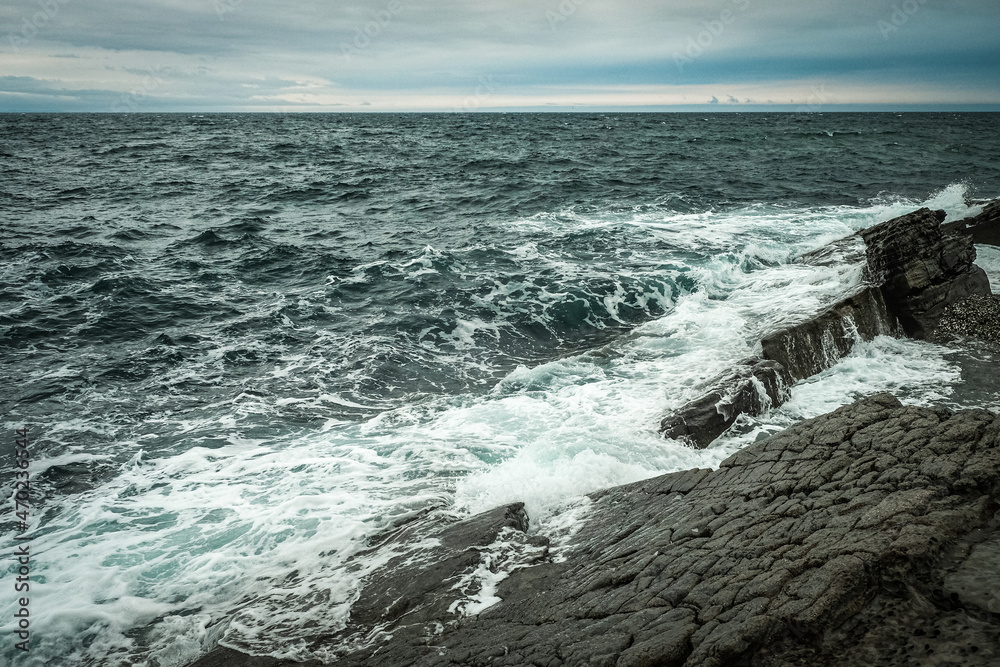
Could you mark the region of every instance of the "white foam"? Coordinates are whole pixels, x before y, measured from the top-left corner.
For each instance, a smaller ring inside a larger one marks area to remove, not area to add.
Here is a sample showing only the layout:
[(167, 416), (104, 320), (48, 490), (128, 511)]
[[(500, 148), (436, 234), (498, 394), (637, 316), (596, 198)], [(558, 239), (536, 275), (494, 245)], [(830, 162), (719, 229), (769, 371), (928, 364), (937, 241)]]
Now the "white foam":
[[(226, 643), (297, 660), (313, 657), (305, 641), (316, 626), (334, 629), (344, 624), (365, 573), (389, 558), (384, 552), (350, 562), (371, 537), (431, 506), (472, 513), (512, 501), (525, 501), (533, 530), (553, 535), (559, 545), (587, 519), (587, 492), (676, 470), (712, 466), (754, 438), (876, 390), (893, 390), (909, 402), (930, 403), (945, 397), (958, 372), (933, 345), (883, 338), (861, 345), (841, 364), (795, 387), (790, 402), (710, 448), (699, 451), (657, 435), (659, 417), (698, 395), (713, 376), (757, 351), (761, 335), (813, 313), (848, 293), (860, 281), (860, 264), (812, 265), (794, 261), (799, 254), (915, 207), (913, 202), (883, 201), (864, 207), (783, 208), (769, 205), (694, 214), (668, 214), (655, 210), (544, 214), (516, 223), (555, 237), (603, 227), (628, 226), (666, 249), (659, 258), (648, 247), (632, 259), (697, 286), (674, 295), (651, 279), (642, 289), (623, 290), (626, 278), (644, 279), (646, 269), (624, 270), (598, 300), (612, 317), (622, 319), (624, 304), (657, 302), (667, 314), (596, 350), (512, 371), (488, 393), (439, 397), (414, 403), (362, 402), (326, 387), (264, 401), (239, 391), (183, 413), (154, 413), (144, 425), (175, 439), (169, 453), (155, 452), (140, 438), (123, 439), (122, 446), (134, 455), (118, 475), (90, 492), (59, 500), (32, 544), (40, 554), (35, 571), (44, 582), (32, 589), (32, 615), (45, 632), (31, 650), (41, 659), (120, 665), (183, 664), (205, 648), (215, 627)], [(329, 418), (325, 423), (264, 428), (249, 415), (282, 415), (280, 410), (308, 406), (319, 413), (333, 405), (361, 409), (391, 408), (361, 423)], [(478, 351), (502, 326), (485, 316), (464, 320), (441, 340), (455, 350), (454, 363), (485, 364)], [(499, 314), (499, 302), (529, 287), (544, 305), (568, 298), (562, 286), (513, 279), (478, 293), (479, 303)], [(558, 272), (566, 285), (589, 270), (532, 241), (510, 251)], [(271, 378), (316, 377), (325, 359), (291, 354), (275, 365)], [(485, 562), (465, 611), (472, 613), (493, 602), (500, 570)], [(165, 388), (205, 379), (198, 373), (222, 363), (222, 353), (233, 345), (166, 374)], [(430, 247), (407, 267), (359, 266), (351, 280), (364, 281), (375, 267), (417, 278), (444, 255)], [(962, 186), (951, 186), (925, 203), (963, 215)], [(67, 439), (66, 452), (48, 461), (75, 462), (67, 428), (54, 434)], [(344, 344), (317, 331), (317, 346)]]
[(891, 392), (908, 405), (931, 405), (947, 403), (952, 393), (951, 385), (961, 380), (961, 368), (947, 359), (948, 349), (930, 343), (879, 335), (871, 342), (859, 342), (846, 357), (834, 366), (793, 386), (790, 399), (776, 409), (758, 418), (744, 418), (734, 432), (713, 445), (734, 451), (765, 435), (775, 432), (803, 420), (825, 414), (847, 403), (878, 392)]

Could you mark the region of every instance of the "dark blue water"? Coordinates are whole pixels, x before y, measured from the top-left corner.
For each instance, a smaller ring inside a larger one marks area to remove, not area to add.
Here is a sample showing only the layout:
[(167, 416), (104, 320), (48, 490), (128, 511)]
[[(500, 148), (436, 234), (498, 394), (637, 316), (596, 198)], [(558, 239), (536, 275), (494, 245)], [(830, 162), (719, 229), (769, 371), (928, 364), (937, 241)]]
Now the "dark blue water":
[[(796, 254), (923, 204), (947, 209), (953, 219), (970, 212), (969, 201), (1000, 195), (1000, 114), (98, 115), (0, 115), (0, 411), (11, 442), (15, 425), (30, 424), (37, 433), (32, 468), (38, 505), (30, 525), (51, 558), (41, 560), (35, 654), (62, 664), (182, 664), (209, 646), (232, 610), (280, 599), (281, 581), (292, 570), (308, 571), (306, 590), (318, 587), (364, 539), (405, 514), (431, 506), (471, 512), (520, 492), (546, 517), (593, 488), (722, 458), (725, 448), (705, 459), (655, 438), (656, 413), (693, 395), (700, 381), (752, 349), (761, 332), (831, 302), (855, 284), (852, 269), (822, 271), (794, 265)], [(890, 388), (924, 402), (949, 399), (961, 376), (943, 351), (911, 342), (880, 341), (816, 386), (802, 387), (774, 424), (846, 402), (866, 389)], [(277, 628), (294, 638), (294, 618), (226, 630), (229, 643), (253, 649)], [(341, 614), (360, 583), (344, 573)], [(13, 494), (13, 466), (0, 467), (4, 491)], [(302, 657), (292, 640), (273, 651)], [(7, 513), (2, 528), (11, 537), (17, 525)], [(70, 589), (71, 611), (59, 608)], [(233, 561), (212, 565), (212, 553)]]

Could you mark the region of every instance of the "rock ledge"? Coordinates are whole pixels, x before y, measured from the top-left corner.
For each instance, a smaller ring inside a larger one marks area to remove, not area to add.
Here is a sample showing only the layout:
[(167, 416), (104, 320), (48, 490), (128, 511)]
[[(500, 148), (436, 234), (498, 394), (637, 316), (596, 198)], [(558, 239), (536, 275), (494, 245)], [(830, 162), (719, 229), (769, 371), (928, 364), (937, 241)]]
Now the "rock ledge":
[[(994, 519), (1000, 499), (1000, 418), (982, 409), (958, 412), (903, 406), (892, 396), (882, 393), (802, 423), (733, 455), (716, 470), (690, 470), (596, 493), (586, 525), (572, 538), (561, 563), (544, 556), (534, 566), (515, 570), (496, 590), (502, 601), (475, 616), (445, 625), (424, 618), (386, 642), (343, 652), (337, 665), (593, 666), (598, 667), (765, 665), (903, 665), (935, 655), (935, 664), (996, 665), (1000, 657), (1000, 537)], [(380, 589), (423, 575), (402, 565), (371, 582)], [(230, 656), (227, 662), (199, 662), (199, 667), (253, 665)], [(454, 544), (455, 554), (469, 548)], [(469, 520), (480, 526), (484, 515)]]

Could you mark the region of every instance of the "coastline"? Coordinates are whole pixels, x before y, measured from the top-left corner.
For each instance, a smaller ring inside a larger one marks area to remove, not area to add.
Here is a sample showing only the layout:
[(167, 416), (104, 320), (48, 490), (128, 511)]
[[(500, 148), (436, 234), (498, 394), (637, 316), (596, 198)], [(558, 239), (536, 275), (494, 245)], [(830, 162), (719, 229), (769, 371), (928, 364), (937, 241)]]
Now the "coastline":
[[(1000, 417), (984, 410), (950, 411), (903, 406), (889, 394), (879, 394), (803, 423), (734, 454), (717, 470), (689, 470), (595, 493), (588, 520), (559, 559), (548, 558), (543, 538), (532, 538), (541, 551), (499, 583), (495, 593), (501, 600), (476, 616), (446, 613), (457, 594), (454, 584), (502, 536), (532, 541), (513, 520), (523, 510), (515, 505), (478, 515), (440, 532), (440, 546), (429, 553), (409, 551), (378, 573), (349, 628), (316, 637), (318, 641), (351, 648), (338, 653), (337, 665), (665, 665), (786, 664), (849, 665), (894, 664), (931, 655), (969, 665), (990, 665), (1000, 658), (1000, 597), (994, 593), (1000, 577), (993, 565), (1000, 554)], [(319, 664), (250, 657), (221, 647), (193, 664), (197, 667), (287, 667)], [(428, 530), (417, 521), (410, 530)]]
[[(1000, 658), (1000, 578), (994, 565), (1000, 561), (1000, 417), (985, 410), (953, 411), (902, 406), (891, 394), (877, 394), (754, 443), (725, 460), (718, 470), (688, 470), (594, 493), (585, 526), (556, 552), (544, 536), (531, 535), (522, 504), (507, 505), (453, 524), (431, 516), (409, 522), (379, 543), (399, 541), (400, 552), (371, 576), (345, 628), (317, 631), (312, 649), (325, 648), (338, 664), (459, 665), (673, 665), (896, 664), (933, 655), (939, 660), (987, 666)], [(954, 224), (912, 253), (912, 238), (896, 244), (898, 262), (868, 262), (880, 274), (875, 282), (896, 320), (869, 327), (872, 336), (894, 329), (940, 342), (957, 335), (977, 336), (993, 344), (995, 297), (972, 266), (972, 220)], [(191, 667), (271, 667), (313, 664), (250, 656), (219, 646)], [(836, 306), (814, 318), (821, 323), (860, 319), (858, 308), (831, 319)], [(773, 391), (753, 381), (758, 393), (750, 409), (767, 409)], [(909, 216), (936, 228), (943, 217), (923, 209)], [(732, 396), (724, 393), (698, 405), (721, 415), (718, 404)], [(407, 547), (416, 535), (437, 545), (429, 548)], [(748, 376), (737, 374), (737, 393), (746, 390)], [(813, 350), (829, 364), (837, 362), (826, 350)], [(886, 309), (883, 301), (867, 299), (879, 313)], [(995, 203), (981, 216), (995, 222)], [(792, 371), (784, 381), (800, 379), (802, 371)]]

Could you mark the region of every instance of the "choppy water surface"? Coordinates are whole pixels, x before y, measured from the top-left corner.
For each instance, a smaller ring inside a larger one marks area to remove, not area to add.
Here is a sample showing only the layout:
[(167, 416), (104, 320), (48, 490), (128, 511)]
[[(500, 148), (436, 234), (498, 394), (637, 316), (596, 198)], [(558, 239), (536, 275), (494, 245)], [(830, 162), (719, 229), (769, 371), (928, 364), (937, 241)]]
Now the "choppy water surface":
[[(586, 492), (688, 467), (711, 466), (755, 438), (877, 390), (891, 390), (907, 403), (1000, 408), (989, 349), (949, 350), (925, 343), (883, 338), (861, 345), (838, 366), (797, 385), (788, 404), (700, 452), (657, 436), (658, 417), (697, 395), (704, 381), (755, 350), (759, 336), (839, 299), (859, 282), (860, 266), (849, 258), (820, 267), (794, 262), (796, 255), (920, 206), (946, 209), (953, 220), (977, 211), (968, 200), (1000, 196), (996, 114), (550, 115), (135, 115), (0, 115), (0, 349), (5, 439), (24, 423), (32, 427), (32, 651), (25, 657), (5, 642), (0, 659), (16, 664), (181, 666), (218, 640), (245, 649), (304, 659), (310, 623), (342, 624), (366, 570), (390, 557), (383, 553), (346, 565), (371, 536), (430, 507), (460, 515), (523, 499), (537, 531), (569, 531)], [(0, 467), (6, 539), (16, 535), (12, 460)], [(983, 247), (980, 262), (1000, 285), (1000, 254)], [(13, 593), (0, 597), (6, 620), (13, 614)]]

